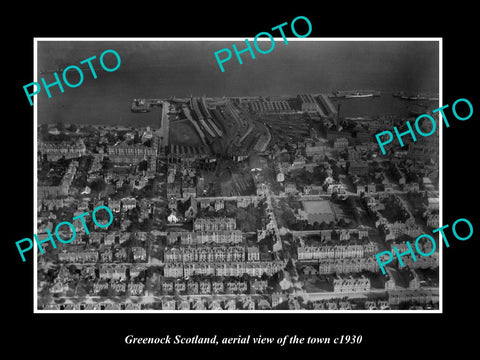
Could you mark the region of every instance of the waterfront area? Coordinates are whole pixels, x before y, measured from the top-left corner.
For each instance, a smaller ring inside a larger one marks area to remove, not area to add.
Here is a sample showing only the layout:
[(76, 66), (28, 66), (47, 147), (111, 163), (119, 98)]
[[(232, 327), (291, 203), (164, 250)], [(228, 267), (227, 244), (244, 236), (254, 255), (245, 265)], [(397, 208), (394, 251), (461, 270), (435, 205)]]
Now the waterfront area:
[(355, 96), (339, 98), (334, 91), (290, 95), (218, 97), (203, 96), (152, 98), (131, 98), (122, 108), (139, 120), (137, 125), (100, 123), (93, 125), (64, 121), (40, 123), (38, 128), (37, 187), (38, 232), (40, 240), (60, 222), (102, 205), (108, 206), (114, 214), (114, 221), (108, 229), (101, 229), (87, 220), (89, 235), (79, 221), (75, 242), (47, 249), (44, 255), (38, 255), (37, 305), (40, 310), (164, 310), (172, 311), (249, 310), (431, 310), (439, 307), (439, 250), (431, 256), (413, 261), (407, 256), (402, 259), (409, 265), (401, 268), (396, 260), (389, 264), (386, 275), (382, 275), (375, 257), (378, 252), (404, 246), (406, 242), (437, 227), (439, 216), (439, 140), (437, 134), (405, 147), (396, 146), (385, 156), (381, 155), (374, 134), (413, 119), (412, 104), (426, 111), (439, 107), (435, 100), (402, 99), (392, 93), (376, 92), (374, 97), (363, 91), (348, 91)]

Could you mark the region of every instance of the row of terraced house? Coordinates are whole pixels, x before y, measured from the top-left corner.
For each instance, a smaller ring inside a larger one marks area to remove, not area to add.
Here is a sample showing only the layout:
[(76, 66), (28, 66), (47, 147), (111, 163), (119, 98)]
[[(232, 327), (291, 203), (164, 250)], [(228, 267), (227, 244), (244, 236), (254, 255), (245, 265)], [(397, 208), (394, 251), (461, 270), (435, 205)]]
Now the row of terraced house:
[[(65, 251), (58, 252), (58, 261), (61, 263), (95, 263), (99, 261), (104, 262), (121, 261), (125, 261), (127, 258), (127, 250), (121, 248), (114, 251), (110, 249), (104, 249), (103, 251), (93, 250)], [(131, 247), (130, 250), (134, 262), (146, 262), (147, 258), (146, 249), (143, 247), (136, 246), (138, 247)]]
[(145, 287), (143, 283), (135, 282), (127, 283), (129, 284), (123, 283), (115, 283), (111, 284), (98, 282), (99, 283), (94, 283), (90, 295), (98, 296), (104, 290), (108, 291), (111, 289), (115, 291), (116, 295), (123, 295), (128, 294), (131, 296), (140, 296), (144, 294), (144, 289)]
[(40, 199), (53, 197), (66, 196), (69, 194), (70, 188), (76, 173), (78, 165), (79, 165), (78, 161), (72, 161), (69, 165), (66, 171), (63, 175), (59, 182), (54, 184), (47, 180), (43, 181), (39, 179), (37, 186), (37, 190), (38, 198)]
[(167, 244), (170, 245), (181, 243), (183, 245), (200, 245), (209, 243), (224, 244), (237, 244), (242, 242), (242, 234), (241, 230), (219, 230), (215, 231), (203, 231), (189, 232), (185, 231), (173, 232), (169, 232), (167, 235)]
[(86, 152), (86, 147), (82, 139), (78, 139), (70, 141), (54, 142), (50, 142), (38, 141), (38, 150), (42, 155), (46, 155), (49, 161), (56, 161), (64, 156), (66, 159), (77, 158), (83, 156)]
[[(433, 268), (439, 266), (439, 253), (437, 249), (434, 253), (428, 256), (415, 256), (416, 260), (414, 261), (410, 253), (403, 255), (401, 258), (403, 264), (411, 269), (415, 269), (422, 268), (420, 269)], [(395, 246), (399, 253), (405, 253), (409, 251), (407, 243), (400, 243), (392, 242), (391, 247), (392, 253)], [(431, 252), (432, 248), (432, 244), (428, 241), (420, 242), (419, 240), (418, 245), (422, 253), (427, 254)]]
[(236, 230), (236, 222), (235, 218), (225, 217), (213, 217), (209, 218), (196, 218), (194, 222), (194, 231), (219, 231)]
[(340, 276), (334, 279), (333, 284), (334, 288), (334, 292), (352, 293), (357, 292), (366, 292), (370, 291), (371, 285), (369, 279), (362, 275), (361, 277), (356, 277), (350, 276), (346, 278)]
[(378, 246), (374, 243), (371, 243), (363, 245), (348, 245), (314, 246), (301, 246), (297, 247), (297, 254), (298, 260), (309, 260), (332, 259), (359, 258), (373, 256), (378, 250)]
[(362, 271), (379, 272), (379, 266), (377, 261), (372, 257), (366, 257), (368, 258), (342, 259), (331, 259), (319, 261), (319, 268), (318, 273), (321, 275), (336, 273), (338, 274), (353, 273), (361, 272)]
[(162, 283), (162, 293), (165, 295), (170, 295), (174, 293), (182, 294), (199, 295), (197, 294), (205, 295), (215, 293), (233, 293), (237, 292), (242, 293), (246, 293), (250, 287), (250, 293), (259, 292), (264, 292), (267, 288), (267, 282), (263, 280), (256, 280), (252, 282), (239, 280), (233, 281), (212, 281), (208, 280), (196, 281), (190, 280), (186, 281), (179, 280), (175, 281), (166, 281)]
[(178, 247), (168, 248), (164, 250), (164, 262), (168, 263), (173, 262), (221, 262), (250, 261), (259, 261), (260, 257), (259, 248), (255, 246), (248, 247), (238, 246), (203, 246), (193, 247), (187, 246), (189, 247)]
[(265, 273), (268, 277), (283, 269), (284, 265), (283, 262), (277, 261), (260, 261), (258, 262), (225, 262), (219, 263), (213, 262), (166, 263), (164, 267), (164, 276), (171, 278), (184, 278), (195, 275), (229, 276), (239, 277), (245, 274), (254, 277), (260, 277)]

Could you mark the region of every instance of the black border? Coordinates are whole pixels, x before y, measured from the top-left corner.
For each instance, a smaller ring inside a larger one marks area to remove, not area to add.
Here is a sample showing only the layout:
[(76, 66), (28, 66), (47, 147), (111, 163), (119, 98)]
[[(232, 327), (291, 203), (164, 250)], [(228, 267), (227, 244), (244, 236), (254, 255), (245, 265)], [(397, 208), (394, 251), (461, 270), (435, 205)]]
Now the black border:
[[(264, 351), (292, 355), (305, 351), (312, 355), (345, 353), (384, 356), (405, 351), (404, 356), (410, 356), (419, 349), (428, 353), (460, 345), (463, 352), (474, 345), (474, 333), (467, 328), (475, 310), (476, 273), (474, 269), (477, 231), (470, 240), (463, 242), (452, 240), (450, 249), (444, 249), (444, 314), (131, 314), (33, 314), (33, 256), (23, 264), (13, 242), (33, 234), (33, 157), (33, 110), (26, 101), (22, 86), (33, 81), (33, 37), (224, 37), (251, 36), (301, 15), (308, 17), (313, 25), (312, 37), (443, 37), (443, 74), (444, 104), (452, 104), (457, 98), (468, 98), (474, 106), (474, 116), (466, 122), (451, 120), (451, 127), (443, 132), (443, 174), (444, 224), (452, 224), (456, 219), (464, 217), (470, 220), (476, 229), (480, 223), (474, 208), (476, 198), (475, 145), (478, 98), (473, 88), (478, 75), (475, 50), (475, 9), (459, 3), (453, 4), (448, 10), (431, 6), (424, 9), (419, 4), (385, 3), (379, 6), (357, 2), (330, 4), (320, 3), (312, 7), (306, 3), (277, 5), (264, 11), (244, 3), (223, 4), (218, 7), (204, 3), (194, 10), (188, 3), (179, 3), (171, 8), (164, 4), (111, 4), (104, 9), (100, 6), (63, 6), (45, 5), (46, 9), (37, 4), (27, 12), (14, 9), (13, 15), (17, 22), (16, 31), (5, 28), (8, 54), (3, 56), (7, 78), (4, 94), (4, 157), (4, 191), (6, 195), (5, 238), (2, 256), (7, 260), (4, 270), (4, 317), (10, 319), (4, 326), (14, 327), (8, 333), (7, 346), (18, 351), (27, 343), (33, 349), (46, 355), (77, 349), (84, 355), (110, 354), (119, 353), (125, 356), (151, 351), (158, 356), (186, 351), (195, 354), (225, 354)], [(149, 337), (179, 334), (184, 336), (203, 335), (261, 335), (270, 337), (286, 335), (334, 337), (349, 334), (363, 335), (363, 341), (361, 345), (325, 346), (196, 346), (126, 345), (123, 340), (127, 334)]]

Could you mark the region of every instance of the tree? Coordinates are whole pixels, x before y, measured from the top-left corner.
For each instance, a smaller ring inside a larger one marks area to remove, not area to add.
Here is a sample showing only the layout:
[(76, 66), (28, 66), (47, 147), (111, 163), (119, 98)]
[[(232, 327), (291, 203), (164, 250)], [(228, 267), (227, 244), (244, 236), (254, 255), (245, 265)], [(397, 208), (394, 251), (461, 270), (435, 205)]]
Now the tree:
[(108, 298), (115, 298), (117, 294), (116, 290), (111, 286), (108, 289), (107, 294)]
[(80, 282), (77, 286), (76, 292), (79, 299), (81, 299), (85, 298), (88, 294), (87, 290), (85, 288), (85, 284), (82, 282)]
[(338, 200), (338, 195), (336, 191), (332, 193), (331, 197), (331, 201), (334, 202)]
[(62, 121), (58, 121), (60, 122), (57, 122), (56, 126), (59, 131), (61, 132), (65, 131), (65, 126), (63, 122)]
[(43, 140), (46, 140), (48, 136), (48, 123), (47, 125), (46, 123), (41, 125), (41, 135)]
[(138, 133), (139, 132), (136, 132), (133, 140), (134, 144), (137, 144), (142, 142), (141, 138)]
[(70, 162), (70, 160), (66, 159), (64, 155), (62, 157), (57, 160), (57, 164), (61, 167), (64, 168), (68, 167), (68, 166)]
[(256, 216), (253, 215), (248, 211), (242, 208), (238, 208), (238, 210), (236, 216), (237, 223), (243, 232), (248, 232), (255, 231), (256, 229)]
[(295, 223), (296, 230), (301, 231), (305, 230), (306, 225), (306, 221), (299, 221)]
[(149, 139), (143, 143), (143, 145), (148, 147), (152, 147), (152, 139)]
[(142, 232), (143, 231), (149, 232), (152, 230), (153, 224), (153, 219), (148, 218), (144, 220), (139, 224), (139, 227)]
[(296, 274), (296, 269), (294, 264), (293, 263), (292, 259), (289, 259), (285, 267), (285, 271), (287, 271), (291, 277), (295, 276)]
[(138, 171), (146, 171), (148, 167), (148, 161), (146, 160), (142, 160), (138, 165)]
[(285, 209), (282, 213), (281, 217), (287, 226), (288, 227), (290, 227), (296, 223), (295, 215), (293, 213), (290, 209)]
[(72, 264), (68, 266), (68, 269), (71, 275), (74, 275), (76, 273), (77, 269), (75, 265), (73, 264)]
[(104, 157), (104, 159), (102, 161), (102, 169), (105, 170), (109, 170), (114, 167), (114, 165), (112, 161), (108, 157)]
[(98, 192), (101, 192), (105, 190), (106, 189), (106, 185), (105, 181), (101, 178), (96, 178), (98, 179), (93, 180), (91, 184), (90, 185), (91, 190)]
[(76, 132), (78, 128), (77, 127), (75, 124), (72, 124), (70, 125), (68, 130), (71, 132)]

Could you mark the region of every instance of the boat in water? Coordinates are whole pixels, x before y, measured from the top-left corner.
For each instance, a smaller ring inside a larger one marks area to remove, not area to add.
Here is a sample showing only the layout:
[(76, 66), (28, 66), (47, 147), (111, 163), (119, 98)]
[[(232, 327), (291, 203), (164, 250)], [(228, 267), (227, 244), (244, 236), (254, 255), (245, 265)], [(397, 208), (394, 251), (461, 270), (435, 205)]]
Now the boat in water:
[(428, 107), (426, 104), (413, 104), (408, 106), (408, 111), (410, 116), (419, 116), (423, 114), (427, 113)]
[(151, 111), (150, 106), (146, 103), (145, 99), (134, 99), (132, 102), (131, 111), (135, 113), (144, 113), (149, 112)]
[(333, 97), (338, 98), (349, 98), (347, 99), (356, 98), (367, 98), (380, 96), (380, 92), (376, 91), (368, 90), (351, 90), (349, 91), (337, 91), (333, 92)]
[(403, 92), (399, 92), (391, 94), (395, 97), (398, 97), (403, 100), (417, 101), (421, 100), (422, 101), (437, 101), (439, 100), (438, 95), (417, 94), (413, 95), (408, 95)]
[(347, 94), (343, 97), (348, 98), (363, 98), (372, 97), (375, 95), (372, 93), (357, 93), (359, 92), (351, 94)]

